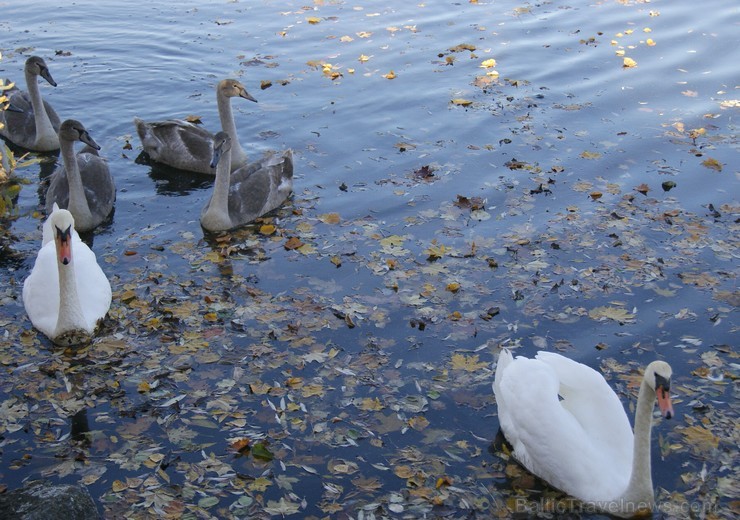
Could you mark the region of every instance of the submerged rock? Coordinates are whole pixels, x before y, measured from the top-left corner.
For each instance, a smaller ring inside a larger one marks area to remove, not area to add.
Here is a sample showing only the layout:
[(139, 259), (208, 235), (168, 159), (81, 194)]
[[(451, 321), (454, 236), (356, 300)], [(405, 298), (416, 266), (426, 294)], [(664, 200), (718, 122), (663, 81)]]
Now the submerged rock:
[(33, 481), (18, 489), (0, 494), (0, 518), (7, 520), (43, 520), (53, 518), (68, 520), (98, 520), (100, 516), (96, 506), (87, 488), (80, 485), (53, 485), (47, 481)]

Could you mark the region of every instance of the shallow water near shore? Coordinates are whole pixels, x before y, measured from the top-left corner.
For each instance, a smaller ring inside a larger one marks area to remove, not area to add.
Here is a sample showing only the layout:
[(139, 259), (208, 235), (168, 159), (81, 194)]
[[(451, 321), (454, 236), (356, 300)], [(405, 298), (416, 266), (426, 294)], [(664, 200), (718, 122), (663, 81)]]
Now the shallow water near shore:
[[(33, 478), (84, 483), (106, 517), (265, 518), (282, 515), (311, 518), (474, 518), (583, 513), (511, 460), (500, 442), (491, 382), (500, 346), (529, 357), (539, 350), (554, 350), (603, 372), (632, 418), (641, 369), (656, 357), (673, 365), (675, 419), (655, 421), (652, 452), (657, 518), (687, 517), (702, 511), (730, 518), (737, 508), (737, 263), (738, 209), (737, 112), (738, 14), (734, 1), (711, 0), (698, 9), (689, 2), (534, 3), (184, 2), (177, 6), (140, 2), (9, 3), (2, 6), (0, 75), (22, 83), (23, 61), (32, 54), (44, 57), (58, 86), (40, 89), (62, 118), (82, 120), (108, 160), (119, 190), (112, 222), (87, 237), (114, 289), (112, 309), (94, 343), (81, 349), (59, 349), (34, 330), (25, 315), (20, 292), (39, 248), (45, 183), (57, 157), (15, 171), (23, 183), (12, 216), (2, 218), (0, 337), (0, 482), (10, 490)], [(294, 195), (282, 208), (254, 224), (220, 237), (202, 232), (198, 218), (213, 185), (210, 178), (137, 163), (141, 148), (131, 120), (197, 116), (213, 131), (218, 123), (213, 87), (224, 77), (238, 77), (259, 103), (232, 101), (241, 143), (254, 158), (271, 149), (294, 149)]]

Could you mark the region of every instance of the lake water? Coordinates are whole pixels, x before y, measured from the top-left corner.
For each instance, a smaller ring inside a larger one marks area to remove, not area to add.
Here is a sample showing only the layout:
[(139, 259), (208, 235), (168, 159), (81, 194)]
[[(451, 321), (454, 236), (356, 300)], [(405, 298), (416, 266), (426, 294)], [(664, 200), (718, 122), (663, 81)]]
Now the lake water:
[[(484, 517), (545, 512), (557, 494), (509, 460), (494, 441), (499, 426), (491, 386), (494, 360), (502, 344), (529, 356), (541, 349), (556, 350), (602, 371), (633, 414), (639, 370), (655, 357), (673, 364), (676, 420), (655, 422), (652, 469), (660, 519), (708, 510), (729, 518), (738, 489), (736, 384), (738, 163), (736, 127), (740, 13), (730, 0), (577, 3), (264, 1), (132, 2), (2, 2), (0, 75), (22, 82), (23, 63), (30, 54), (44, 57), (58, 86), (40, 89), (62, 118), (82, 120), (108, 160), (118, 188), (114, 219), (88, 239), (114, 289), (112, 310), (94, 344), (79, 350), (59, 350), (30, 326), (20, 293), (39, 247), (44, 183), (57, 157), (16, 171), (24, 183), (12, 218), (2, 218), (0, 337), (0, 482), (10, 490), (33, 478), (86, 483), (106, 517), (257, 518), (275, 516), (355, 518)], [(223, 77), (238, 77), (259, 103), (233, 101), (240, 141), (254, 158), (271, 149), (294, 149), (296, 193), (284, 207), (257, 224), (221, 237), (205, 235), (197, 219), (210, 194), (211, 179), (136, 163), (141, 148), (131, 120), (198, 116), (209, 130), (218, 126), (213, 87)]]

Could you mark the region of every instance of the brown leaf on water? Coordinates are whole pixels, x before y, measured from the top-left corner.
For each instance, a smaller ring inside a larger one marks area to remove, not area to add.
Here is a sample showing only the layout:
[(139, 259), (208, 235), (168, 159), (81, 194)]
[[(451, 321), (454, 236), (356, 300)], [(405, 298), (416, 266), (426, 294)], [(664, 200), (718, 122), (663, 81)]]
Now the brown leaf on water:
[(454, 203), (454, 205), (460, 208), (469, 209), (473, 211), (485, 208), (485, 200), (481, 197), (469, 197), (458, 195)]
[(677, 275), (684, 283), (706, 288), (709, 287), (713, 287), (719, 285), (719, 280), (715, 277), (706, 272), (694, 273), (684, 272)]
[(250, 449), (250, 439), (246, 438), (242, 438), (236, 440), (231, 443), (230, 447), (236, 451), (242, 454), (248, 452)]
[(186, 116), (185, 121), (195, 124), (202, 124), (201, 116), (195, 115), (190, 115)]
[(648, 195), (647, 194), (650, 190), (649, 186), (647, 184), (643, 183), (635, 187), (635, 190), (644, 195)]
[(459, 52), (466, 51), (474, 52), (476, 49), (475, 45), (465, 43), (454, 46), (448, 49), (451, 52)]
[(304, 244), (300, 239), (294, 236), (292, 237), (291, 237), (285, 242), (284, 247), (287, 250), (294, 250), (299, 248), (303, 246)]

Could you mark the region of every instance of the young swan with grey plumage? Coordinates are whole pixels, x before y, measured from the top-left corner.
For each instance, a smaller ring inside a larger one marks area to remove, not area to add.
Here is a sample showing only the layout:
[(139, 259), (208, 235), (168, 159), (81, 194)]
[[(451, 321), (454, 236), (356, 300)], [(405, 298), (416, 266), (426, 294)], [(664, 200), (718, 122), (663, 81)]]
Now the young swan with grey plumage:
[(39, 86), (38, 78), (42, 76), (51, 86), (57, 86), (44, 60), (37, 56), (31, 56), (26, 60), (24, 71), (27, 91), (22, 91), (16, 88), (7, 91), (8, 100), (13, 109), (9, 111), (0, 111), (0, 135), (7, 139), (15, 145), (31, 151), (44, 152), (56, 151), (60, 147), (57, 133), (60, 126), (60, 118), (50, 104), (42, 98)]
[[(176, 119), (154, 122), (146, 122), (137, 117), (134, 122), (145, 152), (153, 161), (183, 170), (213, 175), (214, 171), (210, 166), (214, 135), (203, 128), (187, 121)], [(247, 156), (239, 143), (231, 105), (231, 98), (238, 97), (255, 102), (258, 101), (250, 95), (242, 83), (235, 79), (224, 79), (217, 84), (216, 91), (217, 104), (222, 130), (228, 133), (232, 140), (232, 171), (247, 164)]]
[(226, 132), (220, 132), (214, 137), (212, 167), (216, 167), (216, 177), (212, 195), (202, 211), (200, 219), (203, 228), (212, 232), (225, 231), (248, 223), (280, 206), (292, 192), (293, 170), (292, 150), (287, 150), (281, 153), (269, 153), (259, 161), (240, 168), (229, 174), (232, 148), (232, 140)]
[[(50, 179), (50, 184), (46, 194), (46, 214), (51, 214), (55, 204), (70, 211), (74, 217), (77, 231), (82, 232), (91, 231), (105, 221), (113, 210), (116, 197), (115, 182), (106, 161), (98, 153), (100, 146), (95, 142), (81, 123), (72, 119), (63, 121), (59, 133), (63, 164), (53, 174)], [(86, 145), (75, 155), (74, 144), (78, 140)]]

